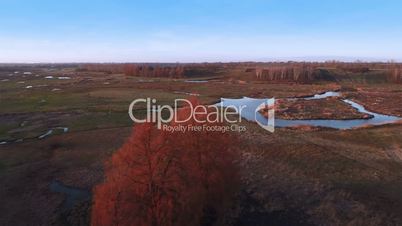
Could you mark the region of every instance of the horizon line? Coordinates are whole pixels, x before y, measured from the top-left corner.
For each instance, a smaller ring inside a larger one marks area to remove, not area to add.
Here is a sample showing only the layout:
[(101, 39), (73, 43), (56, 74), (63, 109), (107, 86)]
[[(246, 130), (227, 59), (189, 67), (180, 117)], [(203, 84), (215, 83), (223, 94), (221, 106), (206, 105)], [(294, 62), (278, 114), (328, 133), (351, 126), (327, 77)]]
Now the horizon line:
[(209, 63), (270, 63), (293, 62), (302, 62), (319, 63), (323, 63), (332, 61), (350, 63), (402, 63), (402, 58), (396, 57), (397, 58), (377, 57), (370, 57), (337, 56), (297, 56), (289, 57), (284, 56), (280, 57), (258, 57), (255, 59), (222, 60), (196, 60), (192, 61), (182, 60), (171, 61), (155, 60), (146, 61), (116, 60), (103, 61), (91, 60), (86, 61), (82, 60), (74, 61), (75, 60), (57, 61), (0, 61), (0, 65), (9, 64), (127, 64), (131, 63), (146, 64), (186, 64)]

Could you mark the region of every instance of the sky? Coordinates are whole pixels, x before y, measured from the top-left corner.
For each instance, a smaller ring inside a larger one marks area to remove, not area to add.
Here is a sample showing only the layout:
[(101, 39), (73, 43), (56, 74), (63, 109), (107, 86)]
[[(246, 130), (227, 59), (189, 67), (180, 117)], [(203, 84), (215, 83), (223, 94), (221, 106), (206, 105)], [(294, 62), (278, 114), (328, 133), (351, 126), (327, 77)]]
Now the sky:
[(402, 61), (402, 1), (398, 0), (220, 0), (178, 0), (174, 1), (138, 0), (99, 0), (95, 1), (87, 0), (0, 0), (0, 63), (22, 62), (27, 63), (40, 62), (207, 62), (248, 61), (311, 60), (344, 60), (385, 61), (389, 60)]

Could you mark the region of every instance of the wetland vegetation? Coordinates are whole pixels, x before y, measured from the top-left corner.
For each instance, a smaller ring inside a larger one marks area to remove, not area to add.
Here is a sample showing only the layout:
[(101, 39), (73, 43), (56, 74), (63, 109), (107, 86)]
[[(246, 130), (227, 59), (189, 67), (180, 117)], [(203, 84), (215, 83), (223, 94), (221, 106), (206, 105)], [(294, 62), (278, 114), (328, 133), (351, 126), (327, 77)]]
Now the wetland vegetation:
[[(40, 225), (88, 225), (91, 218), (94, 188), (108, 180), (105, 176), (105, 161), (116, 155), (132, 134), (133, 123), (127, 112), (130, 102), (135, 99), (147, 97), (156, 98), (159, 104), (173, 104), (175, 99), (196, 97), (201, 104), (209, 105), (220, 102), (221, 98), (238, 99), (245, 97), (256, 99), (276, 98), (277, 127), (274, 134), (264, 130), (251, 120), (245, 120), (240, 124), (248, 129), (237, 135), (235, 167), (226, 161), (227, 167), (234, 167), (238, 175), (234, 193), (220, 196), (231, 201), (229, 211), (205, 218), (206, 210), (195, 213), (199, 219), (217, 222), (228, 221), (232, 225), (262, 225), (267, 222), (274, 224), (301, 225), (402, 225), (402, 179), (402, 125), (396, 117), (402, 117), (402, 86), (400, 82), (400, 65), (388, 63), (298, 63), (294, 62), (272, 63), (242, 63), (176, 64), (8, 64), (0, 66), (0, 176), (2, 203), (0, 207), (0, 225), (23, 225), (33, 221)], [(314, 120), (326, 120), (330, 126), (336, 121), (361, 120), (358, 122), (369, 122), (379, 115), (395, 116), (392, 122), (382, 125), (363, 123), (357, 128), (339, 129), (311, 124), (299, 124), (291, 127), (281, 126), (281, 121)], [(134, 110), (137, 115), (146, 115), (145, 108), (139, 107)], [(184, 164), (190, 176), (198, 173), (189, 169), (193, 166)], [(211, 201), (209, 210), (219, 207)], [(182, 137), (178, 140), (191, 142), (190, 138)], [(206, 136), (206, 140), (213, 141), (215, 136)], [(217, 169), (217, 175), (228, 175)], [(337, 95), (328, 95), (327, 91), (334, 91)]]

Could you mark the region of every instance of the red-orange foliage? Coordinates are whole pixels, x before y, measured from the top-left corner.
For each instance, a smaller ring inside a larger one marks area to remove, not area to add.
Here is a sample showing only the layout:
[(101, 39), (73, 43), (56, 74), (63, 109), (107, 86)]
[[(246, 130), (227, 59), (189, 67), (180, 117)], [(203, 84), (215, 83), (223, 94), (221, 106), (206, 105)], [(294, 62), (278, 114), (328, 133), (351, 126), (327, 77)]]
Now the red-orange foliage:
[[(237, 186), (237, 171), (233, 162), (236, 157), (234, 146), (235, 140), (231, 134), (226, 133), (202, 131), (169, 133), (158, 130), (153, 124), (141, 124), (134, 127), (132, 135), (124, 145), (112, 157), (105, 167), (105, 182), (94, 189), (94, 202), (92, 212), (92, 225), (162, 225), (166, 226), (173, 225), (207, 225), (212, 222), (219, 221)], [(184, 107), (178, 116), (183, 117), (190, 110)], [(192, 121), (182, 124), (203, 125)]]

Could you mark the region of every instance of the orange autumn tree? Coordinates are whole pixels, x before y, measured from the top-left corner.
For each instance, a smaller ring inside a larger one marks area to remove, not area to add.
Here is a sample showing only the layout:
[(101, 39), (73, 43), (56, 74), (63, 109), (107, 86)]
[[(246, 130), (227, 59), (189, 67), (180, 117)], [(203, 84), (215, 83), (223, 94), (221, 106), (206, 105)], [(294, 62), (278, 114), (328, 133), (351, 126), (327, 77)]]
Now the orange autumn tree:
[[(237, 155), (235, 149), (236, 138), (232, 134), (208, 131), (193, 131), (168, 133), (157, 129), (152, 123), (143, 123), (135, 126), (129, 139), (111, 158), (106, 164), (105, 171), (105, 181), (94, 189), (94, 201), (92, 209), (92, 225), (121, 225), (152, 226), (161, 225), (165, 226), (174, 225), (210, 225), (222, 221), (225, 210), (229, 207), (238, 184), (237, 169), (234, 163)], [(219, 123), (196, 122), (195, 120), (189, 120), (181, 125), (198, 125), (219, 126)], [(178, 113), (178, 118), (184, 118), (189, 114), (190, 108), (184, 106)], [(198, 119), (206, 119), (206, 114), (197, 114)], [(200, 106), (197, 100), (192, 100), (193, 106)]]

